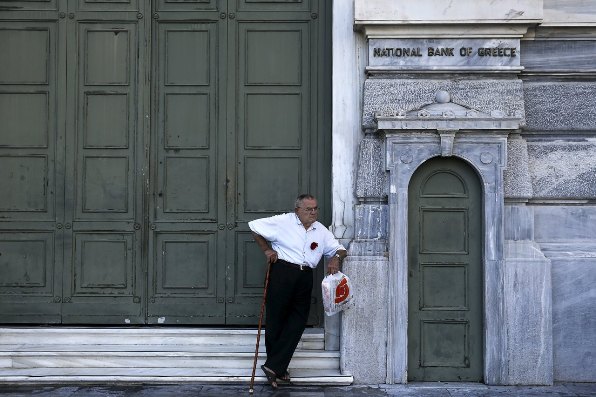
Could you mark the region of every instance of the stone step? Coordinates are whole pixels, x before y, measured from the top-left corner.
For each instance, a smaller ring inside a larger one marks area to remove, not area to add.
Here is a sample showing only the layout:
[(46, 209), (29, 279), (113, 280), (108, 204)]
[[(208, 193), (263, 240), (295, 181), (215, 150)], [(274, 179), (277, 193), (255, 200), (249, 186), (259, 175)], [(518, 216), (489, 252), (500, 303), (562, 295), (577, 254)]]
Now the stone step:
[[(26, 369), (39, 368), (103, 368), (163, 368), (167, 367), (205, 369), (224, 368), (251, 368), (254, 358), (254, 353), (240, 353), (218, 352), (211, 353), (171, 352), (122, 352), (99, 351), (89, 352), (85, 351), (69, 352), (40, 352), (0, 351), (0, 368)], [(339, 369), (339, 352), (333, 351), (296, 351), (291, 363), (291, 368), (312, 369)]]
[[(183, 368), (139, 368), (123, 370), (118, 368), (47, 368), (32, 370), (15, 370), (8, 372), (0, 368), (0, 381), (8, 383), (98, 383), (108, 382), (177, 383), (187, 382), (228, 384), (249, 384), (251, 376), (252, 368), (248, 370), (233, 370), (225, 369), (217, 371), (204, 371), (199, 369)], [(292, 379), (291, 384), (303, 385), (347, 386), (353, 383), (353, 377), (349, 375), (342, 375), (336, 370), (324, 370), (290, 369)], [(267, 382), (258, 366), (255, 376), (255, 384), (262, 384)]]
[[(39, 350), (41, 346), (54, 346), (62, 350), (70, 346), (78, 348), (85, 346), (110, 346), (121, 345), (126, 346), (134, 350), (136, 345), (141, 349), (156, 349), (160, 351), (179, 350), (182, 345), (196, 349), (200, 347), (208, 350), (219, 349), (245, 351), (254, 351), (257, 333), (257, 329), (171, 328), (92, 328), (66, 327), (44, 328), (20, 327), (6, 327), (0, 329), (0, 350), (13, 349), (16, 345), (23, 349), (30, 349)], [(305, 331), (297, 348), (301, 350), (324, 350), (324, 334), (322, 329), (310, 328)], [(264, 345), (264, 332), (261, 333), (261, 340)]]
[[(248, 383), (251, 375), (257, 331), (252, 329), (168, 328), (111, 328), (65, 327), (40, 328), (32, 327), (0, 327), (0, 382), (149, 382)], [(307, 329), (289, 367), (295, 384), (332, 385), (350, 385), (353, 381), (352, 376), (340, 374), (339, 351), (324, 351), (324, 335), (322, 329)], [(259, 367), (265, 360), (264, 337), (262, 333), (256, 377), (256, 383), (266, 382)]]

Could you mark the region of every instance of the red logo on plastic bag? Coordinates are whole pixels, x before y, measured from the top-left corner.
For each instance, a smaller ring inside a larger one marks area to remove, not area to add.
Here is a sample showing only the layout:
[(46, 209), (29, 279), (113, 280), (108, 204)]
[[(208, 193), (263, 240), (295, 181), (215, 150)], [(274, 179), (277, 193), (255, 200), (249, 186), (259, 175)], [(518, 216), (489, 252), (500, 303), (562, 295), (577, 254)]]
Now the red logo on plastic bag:
[(349, 286), (346, 278), (344, 277), (339, 283), (336, 288), (336, 292), (335, 303), (338, 304), (342, 302), (348, 298), (349, 296)]

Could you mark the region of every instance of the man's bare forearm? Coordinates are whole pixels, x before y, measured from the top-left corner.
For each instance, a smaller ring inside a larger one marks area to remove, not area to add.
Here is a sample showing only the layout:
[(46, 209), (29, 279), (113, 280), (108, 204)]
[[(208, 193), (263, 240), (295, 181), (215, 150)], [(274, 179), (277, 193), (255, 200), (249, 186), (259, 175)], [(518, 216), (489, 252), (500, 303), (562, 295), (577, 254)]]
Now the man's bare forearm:
[(252, 232), (253, 237), (255, 241), (261, 250), (264, 252), (272, 248), (270, 246), (269, 244), (265, 238), (258, 234), (254, 232)]
[(262, 250), (266, 257), (268, 263), (274, 263), (278, 260), (277, 252), (272, 249), (266, 239), (260, 235), (254, 232), (252, 232), (253, 237), (255, 241), (261, 250)]

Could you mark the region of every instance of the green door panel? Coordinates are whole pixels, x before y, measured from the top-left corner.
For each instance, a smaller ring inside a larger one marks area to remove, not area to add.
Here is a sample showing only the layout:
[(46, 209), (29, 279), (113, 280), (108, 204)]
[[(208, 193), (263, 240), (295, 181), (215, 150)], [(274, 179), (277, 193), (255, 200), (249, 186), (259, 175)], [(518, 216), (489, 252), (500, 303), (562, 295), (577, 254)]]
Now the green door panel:
[(189, 324), (223, 324), (225, 320), (225, 302), (217, 296), (218, 290), (218, 266), (221, 262), (217, 257), (217, 232), (199, 232), (190, 229), (187, 233), (182, 232), (176, 226), (177, 231), (169, 232), (163, 230), (156, 233), (154, 243), (156, 254), (152, 259), (154, 269), (150, 278), (149, 323), (170, 324), (182, 323)]
[[(64, 139), (62, 130), (57, 128), (61, 120), (57, 114), (64, 106), (62, 101), (64, 77), (60, 70), (58, 52), (65, 50), (61, 40), (57, 11), (50, 11), (56, 6), (55, 2), (37, 5), (47, 10), (45, 20), (11, 20), (5, 12), (0, 12), (0, 76), (0, 185), (2, 189), (0, 196), (0, 299), (0, 312), (3, 322), (10, 323), (42, 322), (57, 323), (61, 319), (62, 249), (63, 198), (59, 193), (64, 188), (57, 174), (63, 169), (62, 148), (56, 143)], [(23, 2), (13, 5), (32, 6)]]
[(412, 381), (483, 381), (483, 325), (482, 216), (481, 184), (473, 169), (458, 159), (433, 159), (422, 165), (413, 175), (409, 188), (409, 279), (408, 288), (409, 302), (408, 337), (408, 379)]

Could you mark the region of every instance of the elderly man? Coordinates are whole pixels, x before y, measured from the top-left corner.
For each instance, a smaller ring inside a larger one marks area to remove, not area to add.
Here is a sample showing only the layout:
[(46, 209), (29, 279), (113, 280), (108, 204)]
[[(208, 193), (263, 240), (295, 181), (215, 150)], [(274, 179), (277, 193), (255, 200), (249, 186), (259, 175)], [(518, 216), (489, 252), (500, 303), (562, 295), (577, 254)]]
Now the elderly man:
[(265, 364), (261, 367), (272, 387), (277, 388), (277, 379), (289, 381), (290, 377), (287, 369), (294, 352), (305, 328), (309, 313), (313, 280), (313, 270), (324, 256), (331, 259), (328, 263), (328, 273), (335, 273), (339, 271), (341, 262), (348, 253), (327, 228), (317, 221), (319, 207), (315, 197), (304, 193), (297, 198), (293, 212), (255, 220), (248, 224), (253, 233), (253, 237), (271, 265), (267, 295), (265, 338), (267, 357)]

